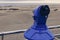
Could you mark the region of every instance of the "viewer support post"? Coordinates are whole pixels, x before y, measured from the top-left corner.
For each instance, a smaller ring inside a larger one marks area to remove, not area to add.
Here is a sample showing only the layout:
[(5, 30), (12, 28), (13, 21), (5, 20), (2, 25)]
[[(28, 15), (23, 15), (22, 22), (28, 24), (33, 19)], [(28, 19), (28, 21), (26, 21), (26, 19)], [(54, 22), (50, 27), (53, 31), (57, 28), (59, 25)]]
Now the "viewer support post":
[(31, 28), (30, 28), (24, 33), (24, 37), (28, 40), (54, 40), (54, 36), (47, 27), (46, 23), (48, 16), (50, 12), (50, 9), (48, 5), (42, 5), (38, 7), (34, 10), (33, 14), (34, 12), (33, 20), (34, 18), (34, 22)]

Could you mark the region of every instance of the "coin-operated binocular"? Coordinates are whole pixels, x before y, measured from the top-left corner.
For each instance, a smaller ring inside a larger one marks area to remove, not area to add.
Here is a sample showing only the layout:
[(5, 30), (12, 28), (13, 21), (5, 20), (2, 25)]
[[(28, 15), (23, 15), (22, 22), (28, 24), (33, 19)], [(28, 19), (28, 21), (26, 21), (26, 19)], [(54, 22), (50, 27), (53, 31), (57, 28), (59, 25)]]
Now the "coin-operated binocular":
[(50, 9), (48, 5), (42, 5), (38, 7), (33, 11), (34, 15), (33, 17), (34, 19), (34, 23), (31, 28), (30, 28), (24, 33), (24, 37), (28, 40), (54, 40), (54, 36), (53, 35), (47, 27), (46, 22), (47, 19), (50, 12)]

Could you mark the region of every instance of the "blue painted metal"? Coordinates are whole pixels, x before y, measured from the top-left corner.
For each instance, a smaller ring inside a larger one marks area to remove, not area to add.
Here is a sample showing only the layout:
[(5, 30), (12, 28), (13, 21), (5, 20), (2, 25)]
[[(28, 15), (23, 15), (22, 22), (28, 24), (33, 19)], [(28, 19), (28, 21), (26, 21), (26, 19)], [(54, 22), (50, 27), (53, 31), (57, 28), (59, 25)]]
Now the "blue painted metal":
[(47, 27), (46, 23), (48, 16), (50, 12), (50, 9), (48, 5), (42, 5), (38, 7), (33, 11), (34, 15), (33, 17), (34, 19), (34, 23), (31, 28), (30, 28), (24, 33), (24, 37), (29, 40), (54, 40), (54, 36)]

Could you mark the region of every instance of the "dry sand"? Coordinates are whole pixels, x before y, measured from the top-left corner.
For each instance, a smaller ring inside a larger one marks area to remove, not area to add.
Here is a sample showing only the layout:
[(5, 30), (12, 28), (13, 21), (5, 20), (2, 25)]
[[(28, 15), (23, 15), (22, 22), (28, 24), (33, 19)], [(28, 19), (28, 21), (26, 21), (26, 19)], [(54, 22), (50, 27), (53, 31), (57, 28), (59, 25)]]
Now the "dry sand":
[[(19, 10), (0, 10), (0, 32), (9, 31), (15, 30), (26, 29), (30, 27), (33, 23), (33, 17), (32, 19), (33, 11), (32, 13), (33, 9), (38, 5), (31, 5), (29, 6), (18, 6), (14, 7), (16, 6), (10, 7), (0, 7), (0, 9), (6, 9), (17, 8)], [(47, 21), (47, 25), (49, 26), (52, 25), (50, 26), (56, 25), (60, 25), (60, 5), (49, 5), (51, 9), (51, 11), (49, 17)], [(24, 34), (15, 34), (17, 35), (13, 34), (11, 35), (5, 35), (4, 40), (24, 40), (23, 36), (22, 35)], [(60, 31), (59, 33), (60, 29), (54, 29), (51, 31), (55, 34), (56, 34), (60, 33)], [(55, 11), (54, 12), (55, 9), (59, 9)], [(0, 38), (1, 40), (1, 36)]]

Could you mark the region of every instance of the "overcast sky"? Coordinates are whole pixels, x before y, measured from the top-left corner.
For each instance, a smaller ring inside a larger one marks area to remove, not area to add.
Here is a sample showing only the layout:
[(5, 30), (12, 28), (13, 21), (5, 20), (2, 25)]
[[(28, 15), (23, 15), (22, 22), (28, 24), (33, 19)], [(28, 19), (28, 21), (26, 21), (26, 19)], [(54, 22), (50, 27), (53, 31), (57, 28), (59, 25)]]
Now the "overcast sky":
[(0, 0), (1, 1), (42, 1), (40, 0)]
[(0, 0), (1, 1), (60, 1), (60, 0)]

